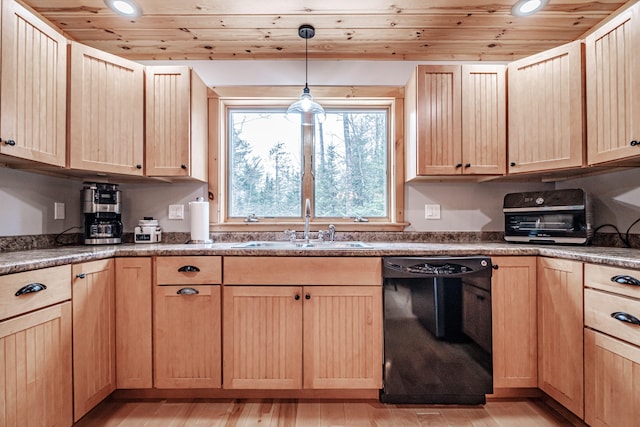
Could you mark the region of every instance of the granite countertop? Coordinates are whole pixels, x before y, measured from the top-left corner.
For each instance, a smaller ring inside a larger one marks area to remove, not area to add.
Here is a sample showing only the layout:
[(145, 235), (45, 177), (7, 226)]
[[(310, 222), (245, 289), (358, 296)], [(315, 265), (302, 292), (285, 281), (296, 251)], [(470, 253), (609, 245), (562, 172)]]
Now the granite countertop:
[(235, 256), (241, 255), (250, 256), (462, 256), (475, 255), (498, 256), (545, 256), (636, 269), (640, 269), (640, 250), (610, 247), (512, 244), (508, 243), (436, 243), (368, 242), (371, 248), (365, 249), (334, 249), (322, 247), (306, 248), (237, 248), (237, 243), (186, 244), (131, 244), (88, 246), (67, 246), (51, 249), (40, 249), (0, 253), (0, 275), (66, 264), (76, 263), (118, 256), (122, 257), (141, 256), (212, 255)]

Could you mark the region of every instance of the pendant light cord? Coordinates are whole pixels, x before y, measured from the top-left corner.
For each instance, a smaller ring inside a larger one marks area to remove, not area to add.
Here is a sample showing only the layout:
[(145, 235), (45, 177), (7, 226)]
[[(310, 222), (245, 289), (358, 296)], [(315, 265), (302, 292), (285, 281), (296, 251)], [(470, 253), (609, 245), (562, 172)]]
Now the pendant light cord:
[(308, 91), (308, 37), (305, 37), (305, 87)]

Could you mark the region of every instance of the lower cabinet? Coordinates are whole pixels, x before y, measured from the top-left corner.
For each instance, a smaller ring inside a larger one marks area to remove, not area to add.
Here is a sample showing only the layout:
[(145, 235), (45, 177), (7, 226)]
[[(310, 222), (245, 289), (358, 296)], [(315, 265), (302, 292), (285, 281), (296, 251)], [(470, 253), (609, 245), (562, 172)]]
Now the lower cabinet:
[(220, 285), (165, 285), (154, 287), (155, 388), (220, 388), (221, 384), (220, 359)]
[(582, 419), (584, 415), (583, 342), (584, 309), (583, 298), (583, 263), (575, 261), (539, 257), (537, 273), (538, 317), (538, 384), (540, 389)]
[(640, 405), (638, 394), (640, 387), (640, 348), (592, 330), (585, 328), (585, 421), (591, 426), (609, 426), (613, 427), (637, 425), (640, 415)]
[(538, 388), (537, 370), (538, 366), (537, 357), (537, 332), (536, 275), (536, 256), (521, 257), (500, 256), (491, 258), (493, 265), (499, 267), (493, 272), (492, 281), (492, 292), (493, 366), (494, 388)]
[(44, 426), (67, 427), (72, 425), (71, 310), (71, 302), (67, 302), (0, 322), (0, 425), (9, 427), (30, 426)]
[(222, 256), (157, 256), (155, 260), (155, 283), (153, 287), (154, 303), (153, 331), (154, 353), (154, 387), (159, 388), (221, 388), (221, 298)]
[(72, 265), (73, 342), (74, 420), (78, 420), (116, 389), (115, 350), (115, 296), (114, 259), (108, 259)]
[(152, 274), (150, 257), (115, 258), (115, 315), (116, 385), (118, 389), (129, 389), (152, 388), (153, 383), (152, 360)]
[(382, 362), (382, 286), (346, 286), (224, 286), (223, 325), (224, 349), (223, 362), (224, 388), (237, 389), (350, 389), (370, 389), (381, 388)]

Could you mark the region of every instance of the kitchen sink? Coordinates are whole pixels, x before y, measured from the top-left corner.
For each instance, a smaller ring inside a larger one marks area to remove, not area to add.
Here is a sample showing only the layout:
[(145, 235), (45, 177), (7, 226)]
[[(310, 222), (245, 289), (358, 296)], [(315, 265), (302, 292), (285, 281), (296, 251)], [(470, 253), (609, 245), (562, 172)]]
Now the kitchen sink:
[(330, 242), (312, 241), (308, 242), (300, 241), (293, 242), (287, 241), (251, 241), (233, 245), (232, 248), (261, 248), (284, 249), (304, 249), (308, 248), (329, 249), (370, 249), (374, 247), (361, 241), (346, 241)]

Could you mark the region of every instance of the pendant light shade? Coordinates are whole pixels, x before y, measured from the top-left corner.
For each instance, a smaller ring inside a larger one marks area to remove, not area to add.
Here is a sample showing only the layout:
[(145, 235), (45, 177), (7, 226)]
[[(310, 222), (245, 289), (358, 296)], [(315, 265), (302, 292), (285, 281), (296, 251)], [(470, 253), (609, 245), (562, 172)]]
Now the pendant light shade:
[(290, 105), (287, 111), (287, 114), (300, 114), (302, 117), (302, 125), (312, 125), (315, 118), (320, 122), (324, 121), (325, 117), (325, 112), (322, 106), (313, 100), (308, 85), (308, 39), (313, 38), (315, 34), (315, 30), (313, 26), (309, 25), (303, 25), (298, 28), (298, 33), (300, 37), (305, 39), (305, 86), (299, 100)]

